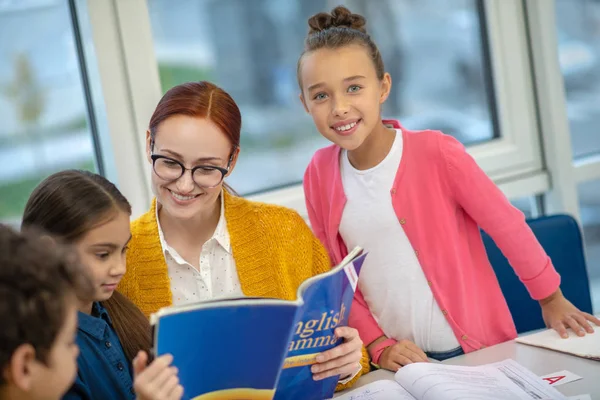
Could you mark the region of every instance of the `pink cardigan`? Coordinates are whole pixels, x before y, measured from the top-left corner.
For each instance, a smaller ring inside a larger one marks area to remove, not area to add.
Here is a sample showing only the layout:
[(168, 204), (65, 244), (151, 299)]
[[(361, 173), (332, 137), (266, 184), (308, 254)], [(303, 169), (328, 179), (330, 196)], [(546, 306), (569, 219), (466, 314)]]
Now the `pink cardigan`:
[[(523, 214), (513, 206), (456, 139), (436, 131), (410, 131), (403, 129), (397, 121), (383, 121), (402, 130), (404, 144), (402, 158), (390, 194), (395, 212), (415, 251), (437, 302), (466, 353), (515, 338), (516, 330), (509, 310), (487, 256), (480, 234), (479, 227), (489, 233), (527, 288), (532, 298), (538, 300), (547, 297), (557, 290), (560, 284), (560, 277), (525, 221)], [(339, 162), (340, 148), (334, 145), (317, 151), (307, 169), (304, 178), (304, 187), (309, 218), (314, 232), (326, 247), (333, 262), (339, 263), (348, 251), (339, 234), (339, 226), (346, 199), (341, 179)], [(350, 325), (358, 330), (366, 346), (384, 334), (371, 314), (361, 292), (357, 289), (350, 316)]]

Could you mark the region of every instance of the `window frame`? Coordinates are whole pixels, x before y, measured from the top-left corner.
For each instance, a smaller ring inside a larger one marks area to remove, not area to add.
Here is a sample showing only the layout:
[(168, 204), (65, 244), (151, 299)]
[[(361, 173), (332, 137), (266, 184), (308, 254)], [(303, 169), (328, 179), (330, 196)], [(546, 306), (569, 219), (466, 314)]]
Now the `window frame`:
[[(570, 126), (567, 111), (567, 104), (563, 78), (558, 61), (558, 42), (556, 28), (556, 11), (555, 2), (546, 2), (538, 0), (525, 0), (530, 31), (531, 43), (537, 44), (532, 49), (535, 66), (535, 74), (538, 79), (537, 84), (538, 91), (547, 90), (552, 90), (552, 93), (544, 93), (538, 96), (538, 104), (541, 111), (546, 113), (545, 117), (554, 118), (552, 124), (542, 130), (546, 141), (552, 140), (559, 141), (564, 156), (559, 160), (561, 169), (567, 171), (573, 169), (573, 180), (577, 183), (600, 179), (600, 152), (582, 157), (574, 158), (572, 152)], [(548, 62), (548, 60), (555, 60), (555, 62)]]
[[(152, 112), (162, 93), (153, 42), (147, 0), (129, 0), (125, 2), (114, 0), (99, 1), (87, 0), (102, 89), (119, 186), (132, 203), (134, 218), (146, 211), (153, 196), (149, 182), (150, 172), (145, 146), (145, 132)], [(523, 182), (534, 182), (535, 192), (543, 192), (550, 187), (550, 180), (543, 164), (536, 111), (536, 102), (527, 34), (525, 9), (522, 0), (482, 0), (494, 84), (495, 102), (501, 137), (484, 143), (467, 147), (468, 151), (482, 168), (504, 191), (508, 198), (536, 194), (526, 190)], [(247, 196), (254, 200), (278, 204), (295, 209), (303, 216), (307, 216), (302, 185), (296, 183), (281, 189), (270, 190)]]
[(101, 88), (105, 103), (108, 128), (115, 166), (117, 184), (132, 205), (132, 218), (136, 217), (147, 211), (152, 197), (150, 182), (150, 170), (147, 159), (145, 134), (151, 114), (161, 95), (160, 81), (153, 48), (146, 0), (133, 0), (123, 1), (111, 0), (101, 1), (87, 0), (87, 5), (101, 84)]
[(524, 0), (529, 33), (535, 80), (535, 89), (537, 93), (537, 103), (540, 122), (540, 131), (544, 145), (540, 152), (544, 153), (546, 168), (552, 176), (552, 185), (545, 197), (545, 207), (548, 213), (568, 213), (581, 222), (578, 192), (578, 184), (600, 179), (600, 153), (582, 158), (573, 158), (570, 127), (567, 111), (567, 103), (565, 87), (559, 63), (556, 15), (556, 5), (554, 1), (548, 2), (537, 0)]

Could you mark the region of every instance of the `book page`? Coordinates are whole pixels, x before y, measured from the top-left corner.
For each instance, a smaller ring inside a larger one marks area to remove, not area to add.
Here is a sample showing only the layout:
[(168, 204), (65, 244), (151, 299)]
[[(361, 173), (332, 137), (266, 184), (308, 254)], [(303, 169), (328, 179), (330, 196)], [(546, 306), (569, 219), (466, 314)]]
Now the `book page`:
[(388, 380), (379, 380), (366, 385), (344, 394), (335, 398), (337, 400), (387, 400), (391, 399), (400, 400), (416, 400), (413, 396), (398, 384), (394, 381)]
[(497, 369), (505, 375), (524, 391), (530, 395), (530, 398), (539, 399), (565, 399), (565, 397), (557, 391), (545, 381), (517, 362), (511, 359), (508, 359), (497, 363), (489, 364), (493, 367)]
[(537, 333), (517, 338), (516, 342), (557, 351), (591, 359), (600, 360), (600, 333), (596, 332), (592, 334), (587, 334), (582, 337), (577, 336), (571, 329), (567, 330), (569, 334), (569, 338), (565, 339), (561, 338), (558, 333), (553, 330), (549, 329)]
[(303, 299), (305, 291), (317, 282), (332, 275), (336, 275), (340, 270), (344, 270), (351, 285), (354, 292), (356, 290), (357, 282), (359, 273), (367, 253), (364, 253), (362, 248), (356, 246), (338, 265), (334, 266), (328, 271), (319, 274), (307, 279), (298, 287), (297, 294), (298, 299)]
[(424, 363), (416, 363), (404, 367), (397, 372), (395, 379), (418, 400), (454, 400), (463, 399), (500, 400), (551, 399), (562, 400), (567, 399), (554, 389), (549, 387), (545, 393), (537, 394), (539, 389), (528, 384), (528, 380), (523, 380), (516, 381), (508, 377), (500, 368), (489, 365), (474, 367)]

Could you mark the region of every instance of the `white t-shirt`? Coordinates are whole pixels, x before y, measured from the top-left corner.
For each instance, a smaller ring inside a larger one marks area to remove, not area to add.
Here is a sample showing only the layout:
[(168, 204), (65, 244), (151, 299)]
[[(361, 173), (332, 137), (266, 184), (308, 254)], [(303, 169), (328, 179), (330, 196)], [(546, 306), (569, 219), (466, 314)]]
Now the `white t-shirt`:
[(403, 147), (401, 130), (396, 130), (395, 140), (390, 151), (383, 161), (376, 166), (366, 170), (357, 170), (349, 162), (347, 152), (342, 150), (340, 163), (343, 186), (347, 199), (340, 225), (340, 233), (348, 249), (359, 246), (369, 252), (361, 270), (359, 285), (371, 312), (386, 336), (397, 340), (406, 339), (411, 340), (424, 351), (448, 351), (460, 346), (450, 326), (436, 302), (412, 246), (399, 222), (393, 207), (390, 193), (401, 160)]

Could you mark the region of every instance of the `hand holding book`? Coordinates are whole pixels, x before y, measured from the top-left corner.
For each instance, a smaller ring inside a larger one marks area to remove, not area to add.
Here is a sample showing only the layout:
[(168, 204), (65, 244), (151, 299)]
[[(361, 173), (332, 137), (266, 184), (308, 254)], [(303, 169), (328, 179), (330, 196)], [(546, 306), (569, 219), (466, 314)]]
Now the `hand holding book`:
[(356, 329), (344, 326), (336, 328), (334, 333), (337, 338), (343, 338), (345, 342), (337, 346), (318, 355), (316, 358), (317, 363), (311, 367), (311, 371), (315, 380), (321, 380), (333, 376), (340, 376), (342, 378), (353, 375), (360, 366), (360, 361), (362, 357), (362, 349), (363, 343)]
[(158, 357), (148, 364), (148, 356), (146, 352), (140, 351), (133, 361), (134, 377), (134, 388), (137, 394), (136, 400), (180, 400), (183, 394), (183, 388), (179, 383), (176, 367), (170, 366), (173, 361), (173, 357), (168, 354)]
[[(362, 343), (356, 331), (346, 326), (359, 274), (366, 254), (358, 247), (340, 264), (328, 271), (305, 280), (298, 289), (296, 301), (261, 298), (222, 299), (162, 309), (151, 317), (154, 333), (154, 352), (159, 356), (167, 354), (173, 355), (173, 365), (179, 369), (179, 378), (185, 390), (183, 399), (230, 400), (237, 399), (314, 400), (330, 397), (334, 392), (341, 374), (352, 374), (356, 372), (362, 355)], [(312, 368), (317, 365), (316, 375), (321, 379), (316, 380)]]

